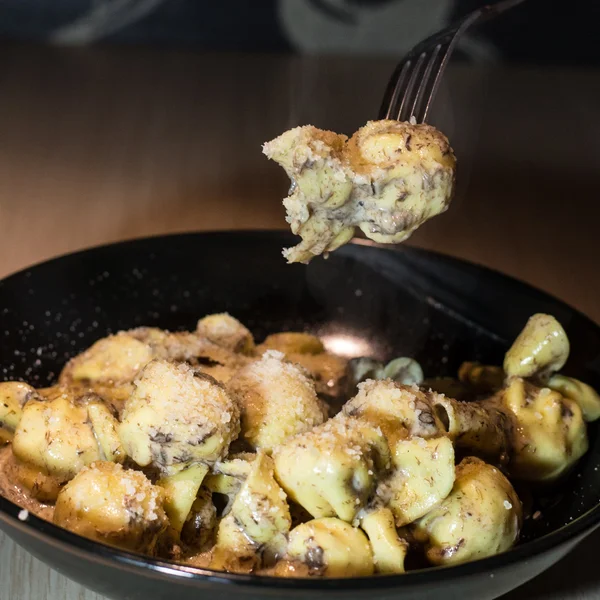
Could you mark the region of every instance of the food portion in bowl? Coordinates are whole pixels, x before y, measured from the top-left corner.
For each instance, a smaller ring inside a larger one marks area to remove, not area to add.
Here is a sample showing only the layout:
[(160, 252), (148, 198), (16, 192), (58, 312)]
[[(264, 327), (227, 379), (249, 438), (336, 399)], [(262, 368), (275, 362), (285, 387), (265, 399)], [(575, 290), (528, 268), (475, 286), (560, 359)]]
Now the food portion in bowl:
[(457, 378), (425, 378), (419, 364), (403, 356), (383, 365), (368, 357), (347, 360), (327, 352), (320, 338), (307, 333), (282, 332), (257, 344), (248, 328), (225, 313), (201, 318), (194, 332), (171, 332), (146, 326), (102, 338), (66, 364), (55, 386), (39, 390), (21, 382), (0, 382), (0, 432), (6, 445), (1, 452), (0, 493), (23, 507), (22, 519), (30, 512), (88, 538), (128, 550), (224, 571), (282, 576), (349, 577), (402, 572), (410, 568), (466, 562), (505, 551), (517, 542), (526, 511), (513, 485), (550, 483), (565, 475), (587, 450), (586, 422), (600, 417), (600, 397), (589, 385), (560, 374), (569, 352), (569, 342), (561, 325), (550, 315), (534, 315), (507, 353), (502, 367), (463, 363)]
[(446, 137), (432, 126), (391, 120), (370, 121), (351, 137), (309, 126), (297, 127), (264, 144), (263, 152), (284, 168), (292, 183), (289, 195), (284, 202), (292, 232), (301, 236), (302, 240), (297, 246), (284, 250), (284, 255), (289, 262), (307, 263), (315, 256), (332, 251), (351, 240), (357, 227), (369, 238), (379, 243), (398, 243), (406, 239), (426, 220), (446, 210), (453, 196), (456, 159)]

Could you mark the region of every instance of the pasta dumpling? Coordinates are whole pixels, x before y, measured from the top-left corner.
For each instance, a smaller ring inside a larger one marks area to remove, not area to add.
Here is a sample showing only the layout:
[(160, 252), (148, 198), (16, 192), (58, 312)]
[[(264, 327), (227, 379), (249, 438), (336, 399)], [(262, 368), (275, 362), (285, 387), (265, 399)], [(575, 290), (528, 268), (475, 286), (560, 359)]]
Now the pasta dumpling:
[(258, 346), (257, 351), (263, 353), (268, 350), (275, 350), (283, 353), (288, 361), (298, 365), (308, 372), (314, 382), (317, 393), (328, 400), (336, 400), (340, 394), (346, 378), (347, 361), (341, 357), (327, 352), (322, 342), (317, 336), (302, 332), (284, 332), (270, 335)]
[(561, 374), (552, 375), (547, 384), (548, 387), (558, 392), (565, 397), (570, 399), (576, 402), (580, 408), (584, 419), (588, 422), (594, 421), (600, 418), (600, 395), (589, 385), (574, 378), (565, 376)]
[(401, 538), (398, 534), (395, 523), (394, 515), (389, 508), (382, 507), (365, 513), (361, 520), (361, 527), (366, 533), (370, 542), (373, 554), (373, 560), (376, 572), (382, 574), (405, 573), (404, 561), (409, 548), (408, 542)]
[(437, 404), (438, 413), (446, 419), (449, 434), (457, 446), (503, 466), (512, 476), (529, 481), (548, 481), (556, 479), (568, 470), (588, 449), (587, 433), (581, 409), (576, 402), (547, 387), (541, 388), (521, 378), (515, 378), (509, 380), (506, 386), (492, 397), (481, 402), (461, 402), (448, 398), (438, 399)]
[(232, 497), (235, 495), (250, 472), (251, 464), (256, 457), (256, 453), (242, 453), (238, 454), (231, 454), (224, 460), (216, 462), (213, 466), (212, 471), (205, 479), (204, 485), (213, 492), (218, 493)]
[(359, 393), (343, 406), (343, 413), (376, 426), (383, 432), (391, 453), (391, 468), (388, 475), (381, 477), (376, 493), (377, 501), (391, 508), (398, 526), (409, 523), (423, 515), (449, 494), (454, 481), (454, 448), (452, 442), (446, 437), (443, 425), (434, 409), (434, 399), (438, 396), (432, 393), (426, 394), (415, 386), (405, 386), (389, 380), (369, 381), (359, 384)]
[(514, 378), (501, 395), (501, 404), (514, 415), (517, 425), (514, 429), (513, 449), (509, 469), (514, 476), (531, 481), (546, 481), (558, 478), (564, 473), (586, 452), (588, 447), (587, 432), (581, 409), (577, 403), (548, 388), (539, 388), (519, 378)]
[(325, 352), (325, 348), (322, 342), (318, 337), (308, 333), (298, 332), (283, 332), (269, 335), (260, 345), (258, 349), (261, 353), (268, 350), (275, 350), (287, 355), (317, 355)]
[(273, 454), (276, 478), (292, 500), (301, 505), (315, 518), (335, 516), (351, 523), (366, 504), (375, 487), (378, 474), (390, 466), (390, 450), (381, 431), (368, 423), (340, 414), (306, 433), (298, 435), (276, 448)]
[(544, 314), (535, 314), (529, 320), (506, 354), (504, 362), (504, 371), (510, 377), (517, 377), (528, 378), (534, 376), (545, 378), (550, 374), (560, 370), (566, 362), (569, 355), (570, 347), (568, 337), (559, 322), (552, 316)]
[(36, 390), (25, 383), (8, 381), (0, 383), (0, 444), (11, 442), (22, 415), (22, 411), (23, 407), (27, 401), (37, 396)]
[(516, 424), (511, 415), (494, 401), (468, 402), (458, 401), (452, 398), (441, 395), (435, 399), (435, 411), (444, 424), (450, 438), (458, 448), (467, 450), (476, 454), (480, 457), (502, 464), (508, 463), (512, 454), (513, 444), (513, 430)]
[(196, 463), (212, 464), (226, 454), (231, 442), (237, 438), (239, 431), (239, 411), (237, 406), (224, 388), (212, 378), (183, 363), (178, 365), (162, 360), (154, 360), (146, 366), (136, 381), (134, 393), (126, 402), (122, 413), (119, 434), (127, 454), (141, 467), (152, 465), (164, 474), (172, 474)]
[(308, 126), (294, 128), (265, 144), (263, 150), (266, 156), (282, 166), (292, 181), (290, 195), (283, 201), (292, 232), (303, 238), (298, 246), (283, 251), (288, 262), (309, 262), (314, 256), (337, 249), (351, 239), (357, 226), (368, 237), (380, 243), (398, 243), (406, 239), (426, 220), (446, 210), (453, 195), (455, 159), (446, 137), (432, 126), (387, 120), (368, 122), (348, 140), (346, 136)]
[(308, 567), (308, 575), (317, 575), (331, 577), (354, 577), (367, 576), (374, 573), (374, 566), (373, 553), (368, 539), (362, 531), (339, 519), (333, 518), (322, 518), (309, 521), (294, 528), (290, 533), (286, 556), (287, 561), (300, 562)]
[(153, 554), (161, 536), (167, 530), (168, 522), (164, 511), (162, 490), (153, 484), (139, 471), (127, 470), (118, 464), (107, 462), (97, 462), (81, 470), (60, 492), (57, 499), (54, 514), (54, 523), (85, 537), (125, 549)]
[(451, 493), (436, 507), (412, 526), (413, 533), (418, 541), (425, 543), (427, 560), (436, 565), (449, 565), (487, 557), (507, 550), (516, 542), (522, 522), (522, 510), (520, 501), (511, 484), (499, 470), (477, 458), (467, 456), (456, 468), (456, 480)]
[[(45, 475), (53, 477), (60, 482), (65, 482), (72, 478), (85, 466), (97, 461), (107, 460), (121, 463), (125, 457), (121, 443), (117, 433), (117, 422), (110, 408), (98, 397), (94, 395), (75, 397), (67, 390), (61, 390), (52, 400), (31, 399), (24, 405), (21, 418), (14, 435), (12, 450), (17, 460)], [(28, 470), (24, 469), (23, 483), (27, 486)]]
[(378, 381), (368, 380), (358, 385), (358, 394), (343, 406), (342, 412), (347, 415), (368, 422), (381, 429), (391, 447), (396, 440), (417, 436), (423, 438), (435, 437), (444, 433), (444, 427), (434, 409), (433, 404), (434, 393), (427, 393), (421, 390), (416, 386), (408, 386), (396, 383), (391, 380), (387, 379)]
[(228, 389), (238, 401), (241, 408), (241, 435), (252, 448), (270, 451), (293, 435), (307, 431), (323, 422), (327, 416), (324, 407), (317, 397), (313, 383), (300, 368), (285, 361), (282, 353), (275, 351), (267, 351), (259, 360), (243, 368), (228, 382)]
[(250, 331), (239, 321), (227, 313), (220, 313), (208, 315), (198, 321), (196, 331), (201, 336), (206, 338), (217, 345), (225, 348), (233, 352), (240, 352), (244, 354), (251, 354), (255, 346), (253, 337)]
[(136, 339), (126, 332), (122, 332), (99, 340), (84, 352), (74, 358), (67, 364), (60, 377), (62, 383), (66, 384), (73, 382), (119, 384), (131, 382), (145, 365), (153, 359), (153, 353), (151, 347), (142, 341)]
[(424, 514), (450, 492), (454, 479), (454, 448), (435, 412), (428, 396), (415, 387), (397, 384), (389, 380), (365, 382), (359, 385), (359, 394), (344, 405), (341, 413), (323, 425), (282, 445), (274, 453), (277, 477), (290, 496), (316, 518), (332, 516), (352, 522), (374, 492), (376, 503), (390, 507), (399, 526), (410, 522)]
[(425, 439), (418, 437), (397, 441), (392, 450), (392, 471), (389, 477), (382, 480), (377, 489), (377, 498), (392, 510), (398, 527), (408, 524), (422, 516), (446, 497), (451, 491), (455, 476), (455, 456), (453, 444), (449, 438), (442, 436), (434, 438)]
[(239, 435), (239, 409), (221, 384), (209, 376), (185, 364), (175, 364), (162, 360), (154, 360), (146, 366), (135, 383), (135, 390), (124, 406), (119, 427), (119, 434), (128, 456), (140, 467), (151, 467), (162, 475), (159, 484), (165, 489), (165, 508), (175, 532), (179, 533), (187, 520), (201, 484), (208, 471), (208, 466), (225, 456), (231, 443)]
[(245, 563), (249, 569), (255, 568), (260, 560), (272, 561), (284, 552), (287, 544), (287, 535), (291, 526), (291, 518), (286, 495), (274, 478), (274, 469), (273, 460), (263, 451), (259, 451), (250, 465), (248, 474), (236, 495), (229, 512), (220, 523), (211, 565), (216, 568), (238, 571)]

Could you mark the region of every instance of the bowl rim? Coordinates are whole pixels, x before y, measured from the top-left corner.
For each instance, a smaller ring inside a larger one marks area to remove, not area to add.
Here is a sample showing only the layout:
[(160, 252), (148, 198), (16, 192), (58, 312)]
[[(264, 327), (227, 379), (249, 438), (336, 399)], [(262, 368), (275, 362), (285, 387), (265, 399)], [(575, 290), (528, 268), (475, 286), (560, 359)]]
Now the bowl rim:
[[(78, 535), (31, 514), (23, 520), (19, 516), (23, 508), (0, 495), (0, 518), (9, 528), (58, 546), (64, 551), (86, 555), (89, 560), (106, 563), (112, 567), (137, 571), (141, 569), (156, 576), (166, 576), (190, 583), (208, 582), (277, 589), (327, 590), (334, 589), (338, 591), (398, 588), (435, 581), (439, 583), (476, 575), (487, 574), (492, 577), (495, 570), (503, 569), (523, 560), (549, 552), (570, 541), (574, 545), (600, 525), (600, 498), (598, 504), (577, 518), (553, 531), (496, 555), (456, 565), (434, 566), (400, 574), (345, 578), (288, 578), (264, 575), (230, 573), (182, 564), (172, 560), (160, 559), (119, 549)], [(40, 261), (10, 274), (0, 280), (0, 289), (13, 278), (27, 276), (33, 270), (64, 259), (95, 251), (157, 240), (174, 241), (182, 237), (225, 237), (240, 236), (270, 238), (286, 243), (295, 239), (288, 231), (275, 229), (257, 230), (236, 230), (194, 231), (138, 237), (110, 243), (100, 244)], [(493, 273), (508, 284), (532, 291), (561, 305), (600, 331), (600, 326), (587, 316), (556, 297), (517, 278), (477, 263), (435, 251), (409, 245), (389, 246), (361, 239), (354, 239), (352, 245), (379, 248), (393, 253), (406, 251), (432, 256), (451, 262), (464, 264)]]

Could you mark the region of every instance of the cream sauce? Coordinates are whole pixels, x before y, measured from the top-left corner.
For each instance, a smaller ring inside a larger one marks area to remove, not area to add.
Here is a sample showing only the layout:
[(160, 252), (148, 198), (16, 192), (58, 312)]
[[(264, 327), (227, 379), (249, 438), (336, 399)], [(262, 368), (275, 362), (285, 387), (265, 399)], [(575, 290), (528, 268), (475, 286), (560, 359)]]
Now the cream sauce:
[(16, 479), (15, 475), (17, 467), (12, 450), (12, 446), (9, 444), (0, 450), (0, 494), (12, 502), (40, 518), (52, 522), (54, 510), (54, 506), (40, 502), (31, 496), (30, 493), (21, 486)]

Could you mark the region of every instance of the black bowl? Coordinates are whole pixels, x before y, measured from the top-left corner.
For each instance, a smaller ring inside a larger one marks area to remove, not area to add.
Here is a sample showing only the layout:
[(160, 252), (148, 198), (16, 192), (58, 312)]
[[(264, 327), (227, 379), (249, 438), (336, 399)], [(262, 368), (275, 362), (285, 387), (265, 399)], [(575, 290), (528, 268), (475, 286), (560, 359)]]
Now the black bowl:
[[(464, 359), (500, 364), (506, 348), (533, 312), (553, 313), (566, 328), (573, 350), (565, 372), (600, 388), (600, 328), (584, 316), (559, 301), (506, 276), (448, 257), (407, 247), (385, 249), (369, 244), (353, 244), (307, 266), (286, 266), (279, 250), (294, 242), (290, 235), (277, 232), (230, 232), (159, 237), (109, 245), (55, 259), (16, 274), (0, 282), (0, 365), (3, 379), (23, 379), (37, 386), (51, 383), (67, 359), (107, 333), (144, 324), (173, 329), (193, 328), (198, 317), (210, 312), (228, 311), (246, 323), (258, 338), (274, 331), (303, 329), (323, 334), (332, 346), (384, 358), (410, 354), (420, 361), (427, 375), (452, 375)], [(567, 553), (600, 523), (600, 444), (597, 425), (590, 425), (590, 450), (567, 481), (538, 497), (542, 518), (527, 522), (521, 544), (504, 554), (458, 566), (420, 570), (403, 575), (343, 580), (291, 580), (227, 574), (196, 569), (120, 551), (92, 542), (31, 516), (24, 523), (18, 519), (19, 507), (0, 497), (0, 527), (19, 544), (63, 574), (111, 598), (144, 599), (196, 599), (209, 592), (221, 598), (324, 598), (475, 598), (482, 600), (497, 597), (542, 572)]]

